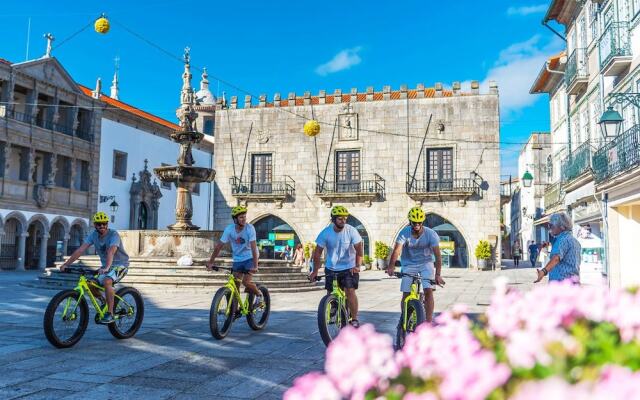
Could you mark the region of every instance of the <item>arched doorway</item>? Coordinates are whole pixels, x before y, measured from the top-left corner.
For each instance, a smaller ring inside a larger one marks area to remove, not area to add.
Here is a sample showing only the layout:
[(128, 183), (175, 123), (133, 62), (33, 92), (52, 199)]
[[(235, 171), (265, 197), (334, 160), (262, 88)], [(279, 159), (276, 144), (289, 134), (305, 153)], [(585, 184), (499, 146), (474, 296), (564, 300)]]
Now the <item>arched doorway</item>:
[(70, 236), (69, 241), (67, 247), (67, 256), (70, 255), (83, 243), (84, 235), (82, 226), (76, 224), (71, 227), (70, 232)]
[(140, 201), (139, 205), (138, 220), (137, 225), (137, 229), (142, 230), (146, 230), (148, 227), (148, 209), (145, 203)]
[(0, 269), (14, 269), (17, 267), (18, 251), (18, 245), (19, 235), (22, 229), (20, 222), (16, 218), (11, 218), (6, 221), (4, 228), (4, 235), (0, 237), (1, 242), (0, 245)]
[(261, 258), (272, 259), (284, 259), (286, 247), (293, 249), (300, 241), (298, 236), (291, 226), (279, 217), (272, 215), (267, 215), (252, 223), (256, 230), (256, 240)]
[(63, 246), (64, 245), (65, 229), (62, 223), (58, 221), (53, 223), (50, 229), (49, 238), (47, 242), (47, 258), (46, 267), (53, 267), (55, 262), (58, 261), (58, 256), (62, 256)]
[(41, 221), (35, 220), (28, 227), (28, 236), (26, 240), (25, 259), (25, 269), (38, 269), (40, 264), (41, 252), (41, 247), (43, 242), (44, 232), (45, 228)]
[[(462, 234), (451, 222), (437, 214), (428, 214), (425, 222), (428, 227), (435, 230), (440, 237), (442, 258), (443, 258), (443, 267), (468, 268), (468, 250), (466, 242)], [(449, 247), (443, 242), (453, 242), (453, 245)]]
[(370, 255), (369, 251), (370, 249), (369, 240), (369, 236), (364, 226), (357, 218), (350, 214), (347, 220), (347, 224), (348, 224), (356, 228), (363, 240), (364, 247), (363, 251), (363, 255)]

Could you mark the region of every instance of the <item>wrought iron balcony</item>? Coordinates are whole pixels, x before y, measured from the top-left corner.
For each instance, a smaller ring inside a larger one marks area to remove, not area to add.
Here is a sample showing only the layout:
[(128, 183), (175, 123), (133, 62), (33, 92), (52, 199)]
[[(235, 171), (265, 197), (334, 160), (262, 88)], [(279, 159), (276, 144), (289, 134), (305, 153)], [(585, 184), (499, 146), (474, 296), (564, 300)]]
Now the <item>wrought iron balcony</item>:
[(328, 181), (319, 176), (316, 176), (316, 195), (324, 200), (328, 201), (341, 199), (350, 199), (370, 201), (385, 198), (385, 181), (380, 175), (373, 173), (371, 179), (346, 182), (339, 182)]
[(576, 48), (569, 57), (567, 63), (565, 75), (565, 81), (568, 94), (578, 94), (586, 90), (588, 82), (588, 60), (587, 53), (585, 48)]
[(33, 118), (31, 114), (23, 112), (16, 111), (12, 109), (9, 109), (6, 113), (8, 117), (12, 119), (30, 124), (33, 122)]
[(481, 190), (480, 186), (476, 180), (468, 178), (464, 179), (436, 180), (416, 180), (407, 174), (406, 190), (408, 195), (413, 199), (422, 201), (429, 200), (433, 200), (437, 201), (451, 199), (466, 199), (474, 195), (481, 195)]
[(592, 160), (595, 179), (598, 183), (630, 170), (635, 167), (640, 166), (640, 125), (636, 125), (618, 136), (595, 152)]
[(544, 203), (545, 209), (548, 213), (548, 210), (555, 207), (563, 202), (563, 194), (561, 188), (561, 182), (557, 182), (547, 186), (544, 195)]
[(237, 177), (230, 178), (231, 187), (233, 196), (241, 200), (266, 201), (277, 201), (281, 202), (295, 197), (295, 182), (291, 177), (284, 175), (282, 180), (277, 181), (263, 182), (242, 181)]
[(592, 154), (590, 142), (587, 140), (573, 151), (566, 160), (561, 163), (561, 181), (564, 183), (570, 182), (589, 170), (591, 167), (591, 156)]
[(599, 43), (600, 61), (601, 59), (600, 67), (604, 76), (617, 76), (622, 71), (629, 66), (632, 60), (630, 36), (629, 33), (629, 24), (626, 22), (614, 22), (610, 23), (601, 37)]

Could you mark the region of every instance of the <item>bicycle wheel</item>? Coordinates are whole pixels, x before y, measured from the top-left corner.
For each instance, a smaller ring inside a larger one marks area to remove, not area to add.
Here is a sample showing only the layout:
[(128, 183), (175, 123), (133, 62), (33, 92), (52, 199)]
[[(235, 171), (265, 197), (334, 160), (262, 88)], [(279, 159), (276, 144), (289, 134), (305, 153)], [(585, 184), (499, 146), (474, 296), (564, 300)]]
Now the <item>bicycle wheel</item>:
[(257, 297), (252, 293), (249, 294), (249, 313), (247, 316), (247, 322), (251, 329), (256, 330), (260, 330), (265, 327), (269, 317), (270, 313), (270, 295), (267, 288), (258, 284), (258, 288), (261, 292), (264, 300), (264, 305), (258, 308), (254, 308), (255, 297)]
[(144, 316), (144, 301), (139, 291), (131, 287), (123, 287), (115, 293), (121, 298), (115, 297), (114, 304), (114, 314), (115, 322), (108, 325), (108, 329), (113, 336), (119, 339), (125, 339), (133, 337), (139, 329), (142, 323)]
[(407, 314), (406, 331), (403, 326), (404, 320), (404, 316), (403, 314), (397, 328), (395, 346), (396, 350), (400, 350), (404, 345), (407, 334), (414, 332), (417, 327), (426, 320), (426, 313), (423, 304), (417, 300), (413, 299), (408, 301), (406, 309)]
[(347, 312), (344, 306), (340, 307), (339, 306), (338, 298), (332, 294), (326, 294), (321, 300), (317, 311), (318, 327), (321, 337), (325, 345), (328, 346), (331, 341), (338, 335), (340, 330), (348, 323)]
[(216, 293), (213, 298), (210, 313), (209, 324), (212, 335), (217, 339), (223, 339), (229, 332), (233, 321), (237, 306), (237, 302), (232, 298), (232, 294), (230, 289), (226, 287), (221, 287)]
[(43, 322), (44, 332), (47, 339), (52, 345), (58, 348), (67, 348), (73, 346), (81, 339), (85, 332), (88, 324), (89, 312), (87, 304), (84, 297), (80, 297), (79, 293), (73, 290), (68, 290), (57, 293), (52, 299), (48, 305), (45, 312)]

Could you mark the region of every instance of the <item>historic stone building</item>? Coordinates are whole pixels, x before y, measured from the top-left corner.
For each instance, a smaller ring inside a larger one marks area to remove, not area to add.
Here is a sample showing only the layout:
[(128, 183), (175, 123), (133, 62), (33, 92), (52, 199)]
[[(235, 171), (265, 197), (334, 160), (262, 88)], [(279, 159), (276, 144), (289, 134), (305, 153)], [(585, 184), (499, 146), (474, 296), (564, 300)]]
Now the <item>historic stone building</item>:
[(98, 187), (97, 173), (100, 136), (100, 111), (96, 109), (97, 101), (83, 93), (78, 86), (55, 58), (45, 56), (41, 59), (14, 64), (0, 59), (0, 268), (42, 268), (50, 263), (57, 252), (65, 252), (79, 246), (86, 231), (88, 219), (96, 208)]
[[(248, 219), (256, 225), (262, 257), (280, 257), (285, 245), (312, 242), (329, 221), (330, 206), (344, 204), (351, 212), (349, 223), (357, 227), (365, 239), (365, 253), (373, 256), (373, 242), (379, 240), (391, 246), (396, 233), (407, 224), (406, 214), (410, 207), (419, 203), (428, 214), (427, 224), (436, 229), (444, 241), (453, 241), (454, 252), (446, 261), (452, 266), (477, 266), (473, 251), (479, 240), (489, 240), (496, 248), (496, 259), (500, 256), (499, 113), (497, 84), (491, 83), (481, 94), (478, 82), (473, 81), (470, 90), (462, 91), (459, 83), (453, 83), (451, 91), (444, 89), (441, 83), (430, 89), (419, 84), (415, 89), (384, 87), (381, 92), (368, 87), (363, 93), (354, 88), (346, 94), (338, 90), (331, 94), (321, 91), (318, 95), (290, 93), (285, 99), (276, 93), (271, 100), (262, 94), (257, 101), (247, 96), (241, 108), (235, 96), (228, 103), (220, 102), (215, 121), (216, 150), (215, 229), (220, 230), (230, 221), (230, 208), (239, 203), (248, 203)], [(303, 125), (310, 118), (320, 121), (322, 131), (314, 138), (303, 134)]]

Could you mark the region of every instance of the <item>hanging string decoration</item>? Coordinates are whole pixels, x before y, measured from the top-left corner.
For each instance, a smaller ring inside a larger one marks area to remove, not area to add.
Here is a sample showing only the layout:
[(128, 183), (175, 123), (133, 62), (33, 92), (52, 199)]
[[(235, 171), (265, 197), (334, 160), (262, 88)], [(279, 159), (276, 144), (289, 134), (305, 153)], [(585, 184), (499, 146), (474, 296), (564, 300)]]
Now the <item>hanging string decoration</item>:
[(103, 14), (95, 21), (94, 26), (94, 28), (96, 32), (101, 34), (105, 34), (109, 31), (110, 27), (110, 23), (105, 14)]
[(310, 137), (314, 137), (320, 133), (320, 125), (318, 121), (314, 119), (307, 121), (304, 125), (303, 132), (304, 130), (305, 135), (309, 136)]

